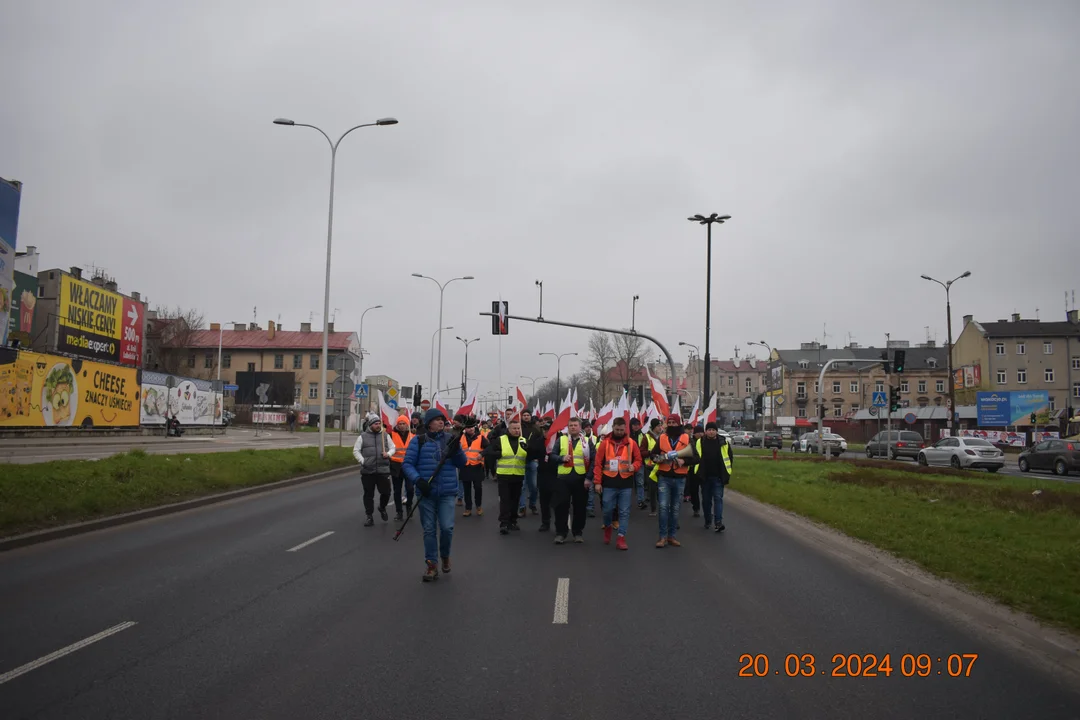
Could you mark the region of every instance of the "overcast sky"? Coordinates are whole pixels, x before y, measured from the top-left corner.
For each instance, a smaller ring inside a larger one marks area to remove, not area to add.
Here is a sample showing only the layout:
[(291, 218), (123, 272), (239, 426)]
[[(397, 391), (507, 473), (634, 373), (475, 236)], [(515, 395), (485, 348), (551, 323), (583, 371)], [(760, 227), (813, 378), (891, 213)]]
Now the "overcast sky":
[[(330, 150), (318, 132), (270, 124), (279, 115), (320, 126), (335, 138), (352, 125), (394, 115), (399, 126), (358, 129), (343, 141), (338, 157), (331, 299), (339, 329), (358, 329), (363, 308), (382, 303), (365, 321), (366, 374), (385, 373), (406, 384), (427, 382), (432, 334), (438, 325), (438, 290), (409, 274), (477, 277), (446, 290), (442, 385), (460, 381), (462, 346), (453, 336), (482, 339), (470, 349), (470, 375), (490, 391), (500, 380), (497, 343), (482, 312), (500, 295), (515, 314), (537, 315), (536, 279), (544, 280), (544, 316), (620, 328), (631, 325), (631, 296), (640, 293), (636, 324), (686, 361), (679, 340), (704, 346), (705, 229), (684, 219), (696, 213), (724, 212), (734, 219), (714, 232), (712, 355), (726, 359), (752, 339), (788, 348), (813, 339), (869, 345), (895, 339), (946, 341), (944, 291), (918, 277), (974, 274), (954, 287), (954, 334), (966, 313), (994, 321), (1015, 312), (1062, 320), (1065, 290), (1080, 289), (1080, 92), (1080, 2), (666, 2), (288, 2), (54, 0), (4, 4), (0, 31), (5, 60), (0, 107), (0, 175), (25, 182), (18, 244), (39, 246), (43, 268), (97, 264), (154, 304), (199, 308), (212, 321), (280, 319), (288, 330), (322, 314)], [(555, 373), (555, 362), (538, 352), (586, 352), (587, 332), (514, 322), (502, 345), (502, 381)]]

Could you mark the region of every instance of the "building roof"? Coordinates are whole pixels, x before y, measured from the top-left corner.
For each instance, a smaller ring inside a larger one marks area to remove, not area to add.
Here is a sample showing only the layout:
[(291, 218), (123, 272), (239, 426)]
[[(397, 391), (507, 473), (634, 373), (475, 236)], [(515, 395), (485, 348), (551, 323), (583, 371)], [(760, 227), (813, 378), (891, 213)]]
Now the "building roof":
[[(220, 335), (222, 349), (247, 350), (322, 350), (322, 332), (276, 331), (271, 339), (268, 330), (230, 330), (226, 329)], [(219, 332), (215, 330), (199, 330), (192, 333), (185, 344), (187, 348), (198, 349), (217, 349), (219, 341)], [(328, 344), (329, 350), (344, 351), (349, 349), (356, 334), (351, 332), (333, 332), (329, 334)]]
[(1069, 337), (1080, 338), (1080, 325), (1069, 322), (1044, 322), (1036, 320), (1021, 319), (1016, 321), (983, 322), (977, 323), (987, 337), (1002, 338), (1027, 337)]
[(751, 366), (749, 359), (744, 358), (737, 361), (733, 360), (711, 360), (712, 369), (724, 372), (734, 373), (749, 372), (761, 373), (766, 372), (768, 365), (768, 361), (761, 359), (754, 359), (754, 366)]
[[(823, 363), (835, 359), (853, 361), (860, 369), (870, 369), (873, 362), (882, 362), (881, 354), (886, 349), (870, 347), (812, 350), (777, 350), (781, 363), (792, 369), (808, 369), (799, 367), (799, 360), (806, 360), (810, 369), (820, 370)], [(930, 370), (946, 370), (948, 365), (947, 350), (941, 346), (932, 348), (901, 348), (905, 353), (905, 371)], [(833, 369), (840, 371), (845, 367), (833, 365)], [(891, 358), (896, 349), (890, 349)]]

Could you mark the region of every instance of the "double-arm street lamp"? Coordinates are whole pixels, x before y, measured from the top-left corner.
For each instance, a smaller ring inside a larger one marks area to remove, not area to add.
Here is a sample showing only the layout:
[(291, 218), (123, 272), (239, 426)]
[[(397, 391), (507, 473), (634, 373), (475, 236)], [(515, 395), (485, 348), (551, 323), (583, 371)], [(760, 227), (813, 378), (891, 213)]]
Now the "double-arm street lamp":
[(521, 375), (520, 377), (527, 380), (531, 381), (532, 385), (532, 397), (536, 398), (535, 397), (536, 393), (536, 382), (540, 380), (545, 380), (550, 378), (547, 376), (542, 376), (534, 378), (533, 377)]
[[(472, 280), (475, 278), (471, 275), (452, 278), (444, 283), (439, 283), (435, 278), (418, 273), (412, 273), (413, 277), (428, 279), (435, 283), (439, 288), (440, 292), (439, 315), (439, 327), (443, 328), (443, 299), (445, 287), (457, 280)], [(441, 386), (441, 353), (442, 345), (440, 332), (438, 347), (439, 345), (435, 388)]]
[(556, 389), (556, 403), (558, 403), (561, 389), (561, 358), (568, 356), (576, 356), (579, 354), (575, 352), (559, 354), (548, 352), (542, 352), (538, 354), (541, 356), (549, 355), (557, 358), (557, 374), (556, 378), (557, 382)]
[[(760, 346), (765, 348), (768, 352), (768, 362), (766, 362), (765, 371), (767, 373), (766, 379), (766, 391), (768, 395), (770, 378), (768, 375), (770, 372), (769, 364), (771, 361), (772, 347), (763, 340), (758, 342), (748, 341), (747, 346)], [(770, 394), (770, 417), (772, 425), (775, 429), (775, 395)]]
[(949, 403), (948, 414), (948, 424), (950, 435), (955, 436), (954, 419), (956, 413), (955, 394), (955, 388), (952, 363), (952, 351), (953, 345), (951, 323), (951, 306), (950, 293), (951, 285), (958, 280), (969, 277), (972, 273), (966, 270), (963, 274), (947, 282), (943, 282), (927, 275), (921, 275), (922, 279), (937, 283), (943, 287), (946, 293), (948, 346), (947, 355), (948, 381), (948, 399)]
[(453, 326), (441, 327), (433, 333), (431, 343), (431, 360), (429, 366), (429, 391), (432, 400), (439, 387), (433, 383), (434, 347), (435, 336), (438, 335), (440, 339), (440, 346), (441, 344), (441, 332), (445, 330), (454, 330)]
[[(364, 310), (361, 316), (359, 336), (359, 350), (360, 356), (358, 373), (359, 381), (362, 384), (364, 380), (363, 369), (363, 363), (365, 352), (363, 345), (363, 333), (364, 317), (369, 310), (380, 309), (384, 306), (380, 305), (372, 306)], [(368, 407), (370, 407), (370, 394), (369, 392), (368, 403)]]
[(327, 319), (329, 318), (331, 253), (336, 161), (336, 153), (341, 142), (347, 135), (357, 129), (365, 127), (394, 125), (398, 123), (397, 118), (381, 118), (375, 122), (357, 125), (345, 131), (335, 142), (321, 129), (313, 125), (302, 123), (297, 123), (290, 119), (278, 118), (272, 122), (276, 125), (311, 128), (322, 134), (330, 146), (331, 154), (328, 223), (323, 319), (324, 325), (322, 343), (320, 392), (319, 456), (322, 460), (325, 456), (326, 400), (327, 391), (328, 353), (329, 332)]
[(480, 338), (469, 340), (457, 336), (455, 337), (465, 345), (464, 369), (463, 374), (462, 397), (461, 401), (464, 405), (466, 398), (466, 394), (468, 359), (468, 346), (472, 343), (478, 342)]
[[(701, 360), (702, 360), (699, 348), (693, 344), (681, 341), (677, 344), (680, 346), (685, 346), (693, 349), (698, 361), (699, 366), (702, 366)], [(703, 389), (702, 382), (699, 377), (699, 402), (703, 404), (706, 402), (703, 395)], [(703, 373), (703, 370), (699, 369), (699, 373)]]
[(707, 226), (707, 272), (706, 305), (705, 350), (704, 361), (706, 368), (703, 385), (703, 397), (710, 397), (710, 378), (711, 374), (710, 339), (711, 311), (711, 232), (712, 224), (722, 224), (732, 216), (727, 215), (719, 216), (716, 212), (707, 217), (699, 214), (687, 219)]

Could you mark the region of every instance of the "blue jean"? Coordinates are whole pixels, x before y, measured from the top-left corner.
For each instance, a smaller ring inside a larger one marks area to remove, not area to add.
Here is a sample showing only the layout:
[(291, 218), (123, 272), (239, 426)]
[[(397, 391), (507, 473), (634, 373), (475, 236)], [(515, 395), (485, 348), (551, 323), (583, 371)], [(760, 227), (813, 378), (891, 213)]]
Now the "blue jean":
[(637, 499), (638, 503), (643, 503), (645, 499), (645, 469), (642, 467), (636, 471), (634, 479), (635, 483)]
[(456, 496), (457, 500), (463, 500), (464, 496), (464, 485), (460, 477), (460, 472), (458, 475), (457, 494)]
[(661, 474), (658, 478), (659, 532), (661, 538), (675, 538), (678, 527), (678, 517), (685, 486), (686, 476), (667, 477)]
[(702, 499), (704, 514), (704, 518), (706, 526), (712, 525), (714, 517), (714, 506), (715, 508), (715, 525), (722, 525), (724, 489), (725, 487), (720, 477), (704, 477), (702, 485)]
[(535, 508), (538, 498), (537, 476), (539, 460), (533, 460), (526, 463), (526, 470), (524, 478), (524, 483), (519, 504), (519, 508), (526, 508), (526, 496), (528, 496), (528, 505)]
[[(420, 498), (418, 509), (423, 530), (425, 560), (435, 562), (439, 556), (449, 558), (454, 527), (455, 511), (455, 497), (451, 495), (433, 496)], [(436, 522), (439, 529), (438, 540), (436, 536)]]
[(606, 528), (612, 524), (613, 514), (617, 507), (618, 511), (619, 527), (617, 532), (619, 536), (625, 537), (630, 515), (630, 506), (633, 495), (633, 488), (620, 489), (604, 487), (602, 492), (603, 524)]

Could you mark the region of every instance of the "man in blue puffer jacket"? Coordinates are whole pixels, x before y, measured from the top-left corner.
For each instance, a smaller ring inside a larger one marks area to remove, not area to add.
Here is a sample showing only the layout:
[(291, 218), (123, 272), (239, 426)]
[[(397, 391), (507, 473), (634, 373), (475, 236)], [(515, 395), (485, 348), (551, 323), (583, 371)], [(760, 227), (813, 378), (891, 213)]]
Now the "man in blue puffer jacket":
[[(441, 557), (443, 574), (451, 572), (450, 553), (454, 525), (455, 505), (458, 487), (458, 470), (467, 463), (459, 441), (452, 441), (452, 434), (445, 431), (446, 417), (438, 410), (432, 407), (422, 416), (426, 434), (416, 435), (407, 447), (402, 470), (410, 486), (414, 486), (420, 498), (418, 508), (423, 529), (426, 570), (422, 580), (428, 582), (438, 579), (437, 555)], [(431, 477), (445, 453), (446, 460), (436, 477)], [(436, 538), (436, 524), (440, 531)]]

